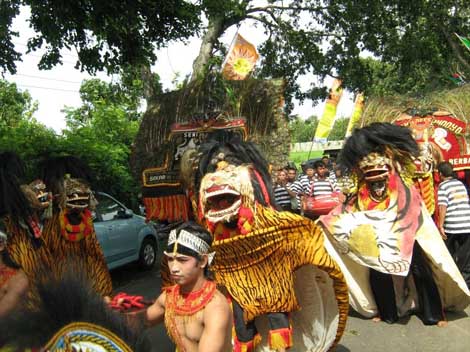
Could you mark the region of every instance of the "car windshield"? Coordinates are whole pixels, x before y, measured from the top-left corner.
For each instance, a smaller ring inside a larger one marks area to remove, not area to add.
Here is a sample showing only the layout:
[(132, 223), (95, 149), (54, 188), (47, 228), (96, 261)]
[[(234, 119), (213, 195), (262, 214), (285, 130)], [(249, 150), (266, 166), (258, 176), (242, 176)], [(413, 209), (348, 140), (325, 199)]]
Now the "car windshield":
[(111, 220), (116, 219), (119, 211), (124, 211), (124, 210), (121, 205), (120, 205), (110, 198), (103, 196), (99, 196), (98, 199), (97, 211), (101, 216), (101, 221), (105, 221)]

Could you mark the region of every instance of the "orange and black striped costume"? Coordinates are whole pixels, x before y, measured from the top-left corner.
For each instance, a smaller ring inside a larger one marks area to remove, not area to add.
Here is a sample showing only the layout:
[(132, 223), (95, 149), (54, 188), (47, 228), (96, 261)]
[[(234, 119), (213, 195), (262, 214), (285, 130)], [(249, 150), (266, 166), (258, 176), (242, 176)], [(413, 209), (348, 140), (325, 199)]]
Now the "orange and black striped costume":
[(46, 246), (43, 237), (34, 240), (37, 244), (33, 244), (33, 239), (26, 229), (22, 228), (17, 224), (12, 221), (10, 217), (5, 217), (4, 222), (6, 231), (9, 236), (7, 250), (12, 260), (22, 268), (29, 280), (35, 279), (34, 278), (39, 266), (45, 266), (50, 267), (52, 258), (49, 250)]
[(112, 284), (111, 279), (104, 257), (103, 253), (94, 230), (87, 237), (75, 242), (69, 241), (61, 235), (60, 222), (59, 220), (60, 212), (55, 212), (52, 218), (46, 221), (43, 231), (43, 237), (47, 248), (53, 259), (53, 268), (59, 273), (64, 264), (71, 262), (78, 265), (82, 268), (86, 268), (85, 273), (96, 292), (104, 296), (112, 294)]
[(112, 284), (102, 251), (94, 231), (88, 236), (82, 240), (77, 242), (72, 242), (68, 241), (60, 235), (60, 223), (58, 219), (59, 213), (55, 213), (52, 219), (47, 220), (43, 229), (41, 238), (35, 239), (38, 245), (34, 246), (31, 237), (27, 230), (20, 227), (12, 222), (9, 218), (5, 218), (4, 220), (7, 233), (10, 234), (8, 244), (8, 252), (14, 262), (21, 266), (29, 280), (34, 281), (38, 273), (45, 269), (49, 269), (55, 274), (60, 275), (65, 263), (70, 265), (72, 262), (81, 267), (76, 269), (82, 271), (86, 267), (86, 273), (94, 289), (99, 293), (103, 295), (110, 295), (112, 292)]
[(211, 248), (217, 253), (212, 267), (214, 271), (217, 283), (225, 286), (232, 297), (243, 307), (245, 320), (249, 321), (258, 316), (274, 312), (290, 312), (300, 309), (294, 290), (294, 271), (302, 266), (310, 264), (326, 272), (333, 281), (334, 290), (339, 312), (339, 319), (335, 342), (331, 348), (338, 342), (342, 335), (345, 327), (349, 307), (348, 300), (348, 291), (345, 280), (339, 267), (326, 251), (324, 247), (324, 235), (320, 227), (310, 220), (299, 215), (287, 212), (280, 212), (257, 204), (253, 230), (247, 234), (220, 240), (215, 240)]

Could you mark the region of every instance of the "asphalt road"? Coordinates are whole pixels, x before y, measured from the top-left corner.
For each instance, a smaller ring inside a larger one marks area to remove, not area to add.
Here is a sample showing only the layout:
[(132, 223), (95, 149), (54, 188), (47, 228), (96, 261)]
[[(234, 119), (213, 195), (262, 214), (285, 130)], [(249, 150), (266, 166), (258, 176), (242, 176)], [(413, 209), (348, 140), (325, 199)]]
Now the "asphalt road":
[[(372, 352), (376, 351), (385, 352), (470, 352), (470, 307), (463, 312), (453, 313), (447, 313), (448, 326), (444, 328), (439, 328), (435, 326), (425, 326), (415, 315), (403, 320), (396, 324), (375, 323), (352, 312), (350, 314), (345, 332), (335, 352)], [(142, 295), (149, 299), (153, 299), (157, 297), (160, 291), (160, 277), (157, 265), (152, 271), (141, 271), (137, 265), (129, 265), (112, 271), (111, 273), (116, 293), (122, 291), (131, 294), (137, 294)], [(159, 326), (148, 330), (146, 334), (153, 347), (152, 352), (175, 352), (174, 347), (169, 339), (163, 326)], [(304, 352), (295, 350), (291, 352)]]

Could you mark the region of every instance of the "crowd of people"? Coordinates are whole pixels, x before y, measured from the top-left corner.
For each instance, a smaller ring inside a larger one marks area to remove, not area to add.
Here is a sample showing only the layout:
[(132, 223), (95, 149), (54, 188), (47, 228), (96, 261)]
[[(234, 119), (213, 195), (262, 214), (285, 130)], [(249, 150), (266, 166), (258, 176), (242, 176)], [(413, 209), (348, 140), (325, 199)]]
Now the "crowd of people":
[[(324, 195), (332, 195), (339, 192), (343, 195), (342, 201), (354, 191), (354, 183), (349, 174), (344, 172), (344, 168), (337, 164), (335, 159), (325, 155), (320, 158), (301, 162), (300, 171), (293, 162), (289, 162), (286, 166), (276, 171), (273, 180), (273, 189), (276, 201), (280, 208), (285, 211), (289, 211), (315, 219), (319, 217), (302, 210), (302, 199), (306, 197), (312, 197)], [(443, 239), (448, 249), (469, 287), (470, 287), (470, 239), (470, 206), (469, 187), (455, 177), (452, 164), (443, 160), (436, 167), (439, 183), (437, 197), (437, 210), (434, 218)]]
[(276, 201), (283, 210), (290, 211), (308, 216), (310, 214), (304, 214), (302, 207), (302, 198), (309, 196), (325, 196), (340, 192), (345, 195), (349, 194), (352, 184), (350, 179), (336, 162), (337, 161), (325, 154), (322, 158), (309, 160), (301, 163), (300, 173), (295, 163), (290, 162), (283, 168), (277, 170), (273, 182), (273, 189)]
[[(194, 219), (175, 226), (170, 232), (162, 264), (163, 291), (156, 300), (145, 305), (133, 296), (120, 294), (113, 297), (110, 277), (91, 222), (90, 211), (95, 204), (86, 176), (86, 166), (74, 158), (46, 160), (41, 179), (21, 185), (23, 163), (11, 153), (0, 153), (0, 217), (0, 344), (18, 349), (31, 347), (47, 351), (85, 348), (91, 351), (105, 350), (111, 344), (123, 351), (147, 351), (141, 337), (143, 328), (163, 323), (179, 352), (205, 352), (254, 351), (260, 348), (283, 352), (294, 346), (300, 351), (329, 351), (338, 343), (344, 331), (350, 306), (364, 317), (393, 324), (408, 314), (417, 314), (425, 325), (446, 326), (446, 309), (463, 310), (470, 304), (468, 284), (470, 255), (470, 204), (465, 186), (453, 177), (452, 165), (446, 162), (436, 165), (440, 180), (435, 223), (413, 183), (412, 161), (419, 155), (419, 149), (408, 128), (382, 123), (355, 130), (344, 146), (340, 166), (327, 156), (302, 163), (300, 171), (291, 163), (277, 172), (273, 181), (268, 163), (253, 143), (240, 140), (238, 136), (218, 134), (201, 146), (193, 163), (198, 169), (183, 180), (194, 212)], [(319, 204), (327, 204), (321, 213), (315, 211)], [(309, 203), (309, 199), (320, 199), (323, 203)]]

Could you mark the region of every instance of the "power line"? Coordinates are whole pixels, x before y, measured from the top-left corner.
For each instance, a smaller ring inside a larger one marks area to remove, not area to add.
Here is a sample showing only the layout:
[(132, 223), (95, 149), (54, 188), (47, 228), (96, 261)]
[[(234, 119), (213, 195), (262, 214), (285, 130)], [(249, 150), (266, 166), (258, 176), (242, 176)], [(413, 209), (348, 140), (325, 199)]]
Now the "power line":
[(57, 79), (40, 76), (31, 75), (21, 74), (16, 74), (13, 76), (20, 76), (25, 77), (36, 78), (45, 80), (62, 82), (69, 83), (80, 84), (83, 82), (79, 81), (72, 81)]
[[(70, 53), (65, 52), (67, 53), (61, 53), (62, 56), (67, 56), (71, 57), (75, 59), (78, 59), (78, 56)], [(17, 42), (13, 41), (12, 43), (16, 45), (17, 45), (28, 48), (27, 44)], [(40, 48), (42, 50), (46, 50), (41, 48)]]
[[(38, 55), (30, 53), (26, 54), (27, 53), (22, 53), (22, 55), (25, 55), (33, 57), (42, 58), (42, 56), (40, 55)], [(76, 63), (77, 62), (73, 62), (68, 60), (62, 60), (61, 59), (62, 63), (67, 63), (75, 65)], [(77, 59), (78, 61), (78, 58)]]
[(48, 90), (61, 91), (66, 92), (79, 93), (79, 91), (77, 90), (72, 90), (56, 88), (46, 87), (38, 86), (28, 85), (17, 83), (16, 83), (18, 86), (26, 88), (34, 88)]

